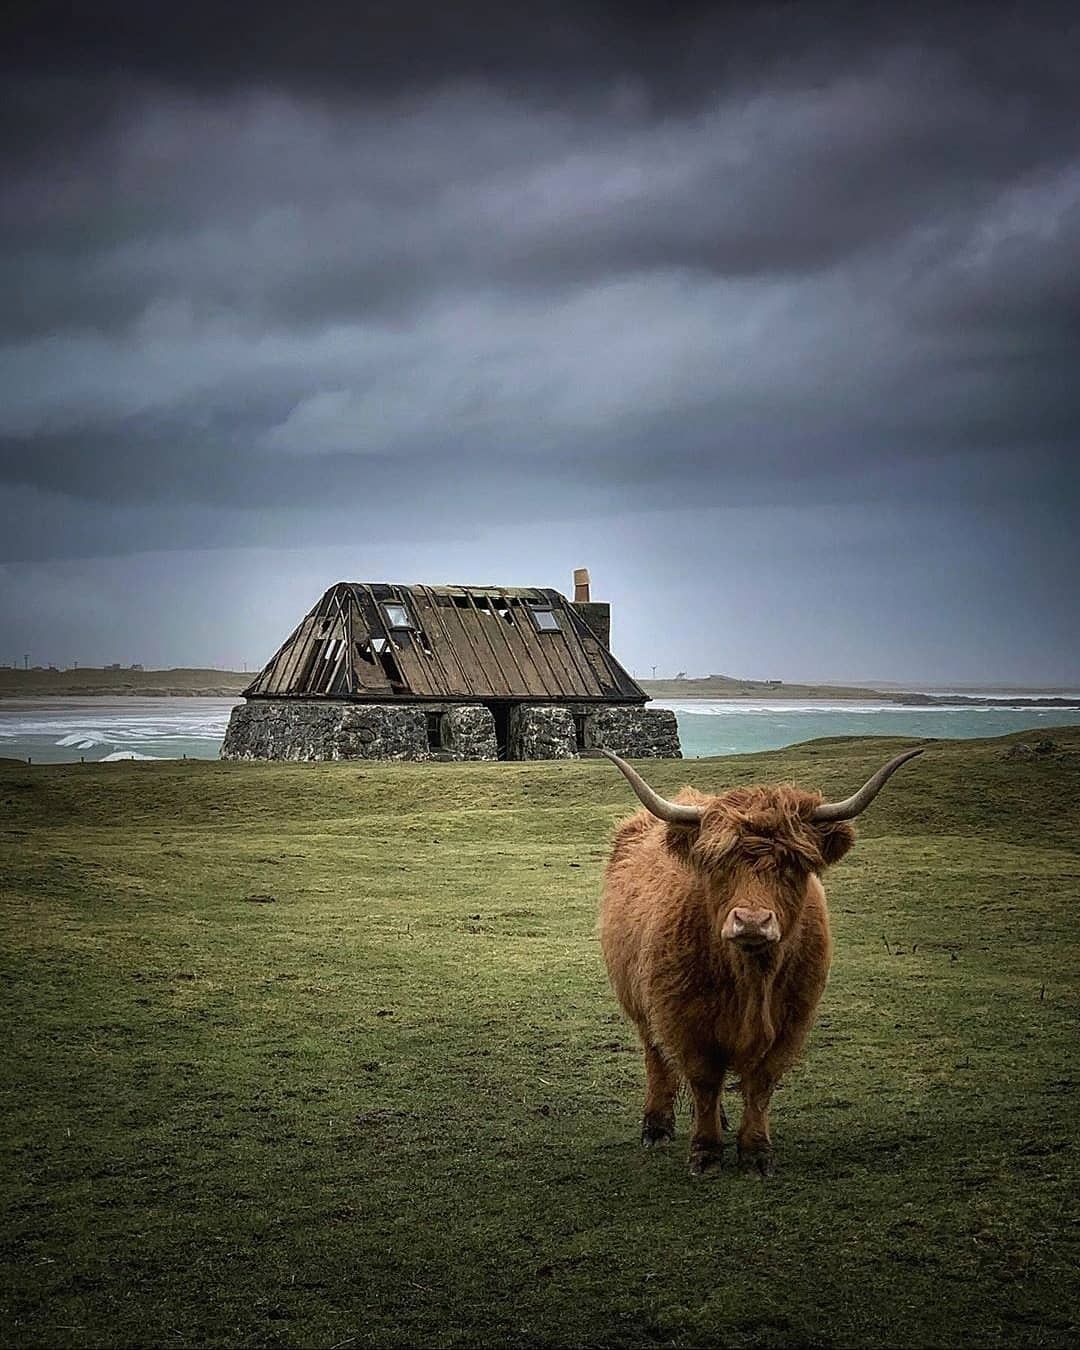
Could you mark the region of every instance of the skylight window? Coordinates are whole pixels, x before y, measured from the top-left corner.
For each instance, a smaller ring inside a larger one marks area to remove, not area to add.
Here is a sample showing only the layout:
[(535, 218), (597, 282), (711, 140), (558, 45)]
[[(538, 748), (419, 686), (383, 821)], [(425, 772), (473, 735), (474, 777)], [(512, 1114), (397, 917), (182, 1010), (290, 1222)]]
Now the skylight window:
[(533, 607), (531, 611), (533, 620), (538, 632), (562, 632), (558, 617), (550, 607)]
[(416, 627), (406, 606), (399, 603), (385, 603), (383, 607), (388, 625), (391, 629), (407, 629), (411, 630)]

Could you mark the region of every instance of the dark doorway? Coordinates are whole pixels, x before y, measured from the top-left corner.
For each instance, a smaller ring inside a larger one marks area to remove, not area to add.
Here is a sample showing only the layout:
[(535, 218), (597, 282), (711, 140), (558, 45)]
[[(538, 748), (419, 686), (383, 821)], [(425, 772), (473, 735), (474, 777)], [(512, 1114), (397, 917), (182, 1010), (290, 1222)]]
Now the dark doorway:
[(509, 759), (509, 725), (511, 704), (504, 702), (494, 702), (487, 705), (493, 716), (499, 761)]

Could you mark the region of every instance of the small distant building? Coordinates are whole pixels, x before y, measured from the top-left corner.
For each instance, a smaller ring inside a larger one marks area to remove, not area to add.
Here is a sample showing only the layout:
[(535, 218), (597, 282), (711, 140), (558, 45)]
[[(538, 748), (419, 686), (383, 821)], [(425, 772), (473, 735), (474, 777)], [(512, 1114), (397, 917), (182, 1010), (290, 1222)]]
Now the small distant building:
[(221, 753), (224, 759), (338, 760), (343, 759), (473, 760), (570, 758), (589, 748), (604, 747), (628, 757), (681, 757), (675, 713), (647, 708), (648, 697), (610, 652), (610, 605), (591, 601), (587, 570), (575, 572), (575, 601), (551, 589), (338, 582), (325, 593), (243, 693), (245, 702), (233, 711)]

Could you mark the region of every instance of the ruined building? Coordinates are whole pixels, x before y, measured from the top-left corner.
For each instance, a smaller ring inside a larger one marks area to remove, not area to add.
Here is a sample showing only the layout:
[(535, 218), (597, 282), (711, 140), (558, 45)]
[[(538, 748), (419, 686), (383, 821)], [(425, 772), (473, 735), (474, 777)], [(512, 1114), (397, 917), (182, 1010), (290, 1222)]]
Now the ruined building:
[(222, 749), (222, 758), (310, 760), (349, 759), (474, 760), (568, 758), (587, 748), (604, 747), (629, 757), (680, 757), (675, 714), (646, 708), (648, 697), (610, 653), (610, 606), (590, 601), (588, 572), (575, 572), (575, 601), (548, 589), (340, 582), (329, 589), (245, 690), (245, 703), (234, 709)]

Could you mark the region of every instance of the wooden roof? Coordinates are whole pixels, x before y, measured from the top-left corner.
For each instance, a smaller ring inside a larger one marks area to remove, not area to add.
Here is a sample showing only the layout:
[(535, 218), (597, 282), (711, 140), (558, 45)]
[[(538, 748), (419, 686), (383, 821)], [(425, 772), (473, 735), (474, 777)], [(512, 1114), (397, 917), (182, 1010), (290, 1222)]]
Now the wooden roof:
[[(466, 701), (515, 700), (644, 703), (648, 697), (612, 656), (567, 599), (555, 590), (465, 586), (408, 586), (377, 583), (339, 582), (329, 589), (244, 692), (246, 697), (290, 697), (385, 701), (441, 700)], [(389, 610), (387, 606), (404, 606), (405, 615)]]

